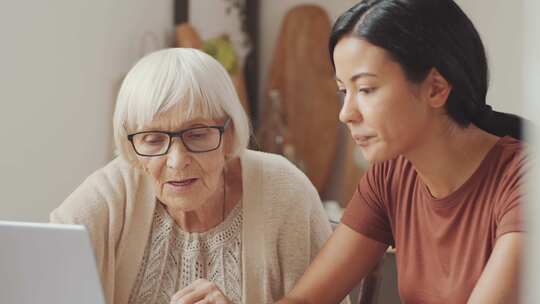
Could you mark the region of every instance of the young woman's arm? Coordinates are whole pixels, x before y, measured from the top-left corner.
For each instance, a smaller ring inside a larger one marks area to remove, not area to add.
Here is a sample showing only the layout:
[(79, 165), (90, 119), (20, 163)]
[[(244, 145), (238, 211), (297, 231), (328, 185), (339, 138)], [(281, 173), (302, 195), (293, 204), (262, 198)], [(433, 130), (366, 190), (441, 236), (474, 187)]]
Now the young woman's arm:
[(353, 230), (344, 224), (340, 224), (327, 242), (323, 247), (321, 251), (291, 292), (287, 294), (285, 298), (278, 302), (280, 304), (322, 304), (339, 303), (356, 284), (371, 271), (384, 253), (388, 245), (379, 242), (366, 237)]
[(494, 304), (503, 303), (519, 303), (520, 279), (523, 255), (524, 233), (518, 232), (514, 232), (500, 236), (496, 243), (493, 251), (484, 270), (471, 295), (468, 302), (469, 304), (486, 303)]

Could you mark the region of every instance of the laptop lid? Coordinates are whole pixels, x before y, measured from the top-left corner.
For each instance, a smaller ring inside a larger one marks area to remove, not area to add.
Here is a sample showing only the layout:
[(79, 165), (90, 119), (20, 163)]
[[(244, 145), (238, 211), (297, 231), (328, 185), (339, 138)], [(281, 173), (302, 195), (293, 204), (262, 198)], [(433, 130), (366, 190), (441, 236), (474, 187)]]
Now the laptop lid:
[(94, 255), (87, 232), (83, 226), (36, 223), (6, 222), (0, 220), (0, 303), (34, 304), (38, 303), (71, 304), (105, 304)]

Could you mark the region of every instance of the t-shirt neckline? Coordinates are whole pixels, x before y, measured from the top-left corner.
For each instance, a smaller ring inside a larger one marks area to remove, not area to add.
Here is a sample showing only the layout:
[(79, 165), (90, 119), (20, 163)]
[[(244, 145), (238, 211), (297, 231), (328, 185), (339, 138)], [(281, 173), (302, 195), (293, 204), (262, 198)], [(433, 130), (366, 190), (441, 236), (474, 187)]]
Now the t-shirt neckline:
[(507, 135), (499, 138), (495, 144), (490, 149), (486, 154), (482, 160), (479, 165), (470, 177), (459, 187), (456, 190), (444, 197), (438, 198), (434, 197), (429, 190), (427, 186), (421, 179), (417, 174), (417, 177), (421, 186), (423, 196), (430, 202), (433, 207), (438, 208), (448, 208), (454, 206), (461, 201), (454, 198), (458, 197), (469, 190), (472, 187), (477, 184), (478, 179), (482, 178), (482, 173), (488, 169), (486, 168), (490, 165), (492, 158), (496, 156), (502, 142), (503, 142), (507, 139)]

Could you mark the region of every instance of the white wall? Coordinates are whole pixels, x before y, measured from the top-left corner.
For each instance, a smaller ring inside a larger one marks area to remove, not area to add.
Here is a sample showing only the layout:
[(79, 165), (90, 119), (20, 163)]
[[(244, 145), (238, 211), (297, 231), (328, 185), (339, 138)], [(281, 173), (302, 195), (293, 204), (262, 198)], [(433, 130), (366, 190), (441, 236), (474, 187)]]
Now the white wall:
[(0, 186), (2, 197), (0, 203), (0, 220), (46, 221), (49, 212), (80, 184), (87, 175), (107, 162), (112, 156), (112, 115), (115, 95), (121, 79), (136, 60), (149, 51), (168, 45), (173, 33), (173, 0), (96, 0), (88, 1), (48, 0), (44, 1), (0, 1), (0, 35), (2, 42), (0, 49)]
[(523, 0), (455, 0), (472, 20), (480, 34), (485, 46), (490, 70), (490, 86), (488, 91), (487, 102), (497, 110), (518, 114), (529, 118), (528, 113), (523, 111), (522, 72), (521, 58), (523, 33), (522, 28), (523, 8)]

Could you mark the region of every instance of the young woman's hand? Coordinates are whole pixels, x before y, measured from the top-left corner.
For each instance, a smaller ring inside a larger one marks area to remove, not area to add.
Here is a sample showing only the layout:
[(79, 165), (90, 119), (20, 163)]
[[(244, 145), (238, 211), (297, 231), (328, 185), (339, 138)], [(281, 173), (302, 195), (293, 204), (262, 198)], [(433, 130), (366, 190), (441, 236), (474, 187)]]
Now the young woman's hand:
[(233, 304), (224, 294), (216, 284), (205, 279), (198, 279), (192, 283), (188, 286), (177, 292), (171, 299), (171, 304)]

